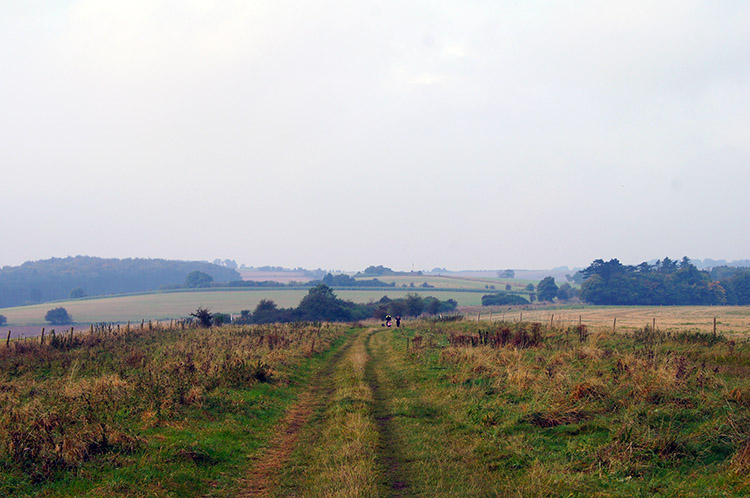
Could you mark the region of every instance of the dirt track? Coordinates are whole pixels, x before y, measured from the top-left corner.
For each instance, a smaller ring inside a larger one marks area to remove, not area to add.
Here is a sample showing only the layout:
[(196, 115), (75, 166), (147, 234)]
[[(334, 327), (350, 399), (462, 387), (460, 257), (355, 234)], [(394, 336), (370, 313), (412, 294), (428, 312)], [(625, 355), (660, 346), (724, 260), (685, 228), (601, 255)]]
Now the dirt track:
[[(370, 447), (374, 453), (375, 468), (370, 469), (371, 479), (378, 481), (376, 494), (372, 494), (372, 486), (369, 492), (357, 493), (358, 496), (390, 496), (399, 498), (407, 495), (409, 488), (395, 438), (384, 392), (380, 387), (382, 373), (373, 361), (369, 341), (377, 329), (363, 330), (352, 336), (325, 364), (314, 376), (308, 389), (288, 411), (266, 450), (260, 454), (249, 470), (236, 497), (318, 496), (317, 491), (305, 490), (301, 482), (289, 483), (289, 475), (296, 471), (300, 477), (299, 467), (305, 467), (301, 474), (308, 476), (316, 472), (315, 467), (306, 468), (308, 461), (294, 462), (294, 452), (309, 455), (311, 449), (303, 446), (310, 445), (336, 452), (335, 444), (325, 439), (322, 414), (336, 404), (336, 391), (342, 389), (342, 385), (337, 385), (335, 373), (346, 357), (359, 355), (363, 368), (362, 378), (366, 389), (371, 392), (371, 402), (364, 411), (375, 427), (377, 443)], [(336, 496), (348, 496), (347, 490), (340, 489)], [(350, 352), (356, 342), (358, 350)], [(320, 493), (322, 497), (330, 493)]]

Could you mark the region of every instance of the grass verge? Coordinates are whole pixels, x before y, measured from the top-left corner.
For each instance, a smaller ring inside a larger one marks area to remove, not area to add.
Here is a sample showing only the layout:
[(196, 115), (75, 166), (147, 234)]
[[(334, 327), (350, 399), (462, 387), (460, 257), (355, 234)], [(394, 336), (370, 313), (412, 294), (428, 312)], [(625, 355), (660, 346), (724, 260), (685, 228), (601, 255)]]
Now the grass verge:
[(406, 330), (383, 333), (373, 337), (373, 357), (384, 369), (394, 423), (414, 495), (465, 496), (613, 496), (748, 496), (750, 460), (750, 383), (746, 374), (750, 359), (750, 345), (699, 333), (664, 333), (646, 327), (633, 334), (588, 334), (585, 328), (550, 328), (540, 324), (481, 324), (424, 322)]

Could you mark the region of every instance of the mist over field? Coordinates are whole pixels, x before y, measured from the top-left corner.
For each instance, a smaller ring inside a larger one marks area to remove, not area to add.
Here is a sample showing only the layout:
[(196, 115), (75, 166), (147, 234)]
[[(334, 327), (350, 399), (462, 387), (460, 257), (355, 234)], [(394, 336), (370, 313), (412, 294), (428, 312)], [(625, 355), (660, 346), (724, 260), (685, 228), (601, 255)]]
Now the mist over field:
[(609, 4), (597, 2), (474, 2), (440, 6), (429, 2), (280, 2), (136, 0), (111, 4), (86, 0), (28, 1), (0, 5), (0, 108), (0, 159), (5, 173), (0, 206), (0, 266), (75, 255), (203, 260), (225, 257), (251, 265), (357, 270), (378, 262), (399, 270), (584, 267), (597, 257), (637, 264), (655, 257), (740, 259), (748, 257), (748, 233), (736, 225), (749, 207), (747, 166), (750, 155), (749, 6), (741, 2), (643, 1)]

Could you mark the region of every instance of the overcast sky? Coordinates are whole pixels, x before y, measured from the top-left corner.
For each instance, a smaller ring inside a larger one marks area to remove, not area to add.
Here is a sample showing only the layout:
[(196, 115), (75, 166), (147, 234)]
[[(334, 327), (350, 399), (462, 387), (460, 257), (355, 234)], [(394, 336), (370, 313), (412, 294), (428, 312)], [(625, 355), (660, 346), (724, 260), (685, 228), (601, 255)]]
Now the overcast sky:
[(442, 1), (127, 0), (0, 0), (0, 241), (0, 266), (69, 255), (212, 260), (225, 257), (243, 264), (354, 270), (378, 263), (398, 269), (480, 269), (585, 266), (598, 257), (633, 264), (656, 258), (750, 259), (750, 175), (750, 3), (743, 1)]

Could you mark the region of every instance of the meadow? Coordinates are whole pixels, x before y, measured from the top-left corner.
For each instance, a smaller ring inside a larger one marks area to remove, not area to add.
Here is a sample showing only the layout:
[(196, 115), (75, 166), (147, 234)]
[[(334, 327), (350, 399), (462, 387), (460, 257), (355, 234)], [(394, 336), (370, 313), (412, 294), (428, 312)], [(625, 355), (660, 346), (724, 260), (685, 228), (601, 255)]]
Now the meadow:
[(546, 321), (482, 321), (449, 318), (405, 321), (401, 329), (385, 328), (376, 323), (340, 325), (310, 323), (201, 329), (176, 327), (97, 328), (93, 334), (49, 337), (45, 343), (12, 342), (0, 351), (0, 493), (11, 496), (90, 497), (202, 496), (375, 497), (439, 496), (448, 497), (632, 497), (742, 497), (750, 495), (750, 345), (746, 336), (644, 327), (621, 332)]
[(349, 329), (342, 325), (318, 324), (292, 324), (214, 329), (147, 327), (98, 328), (91, 334), (48, 336), (46, 342), (13, 342), (0, 352), (0, 496), (199, 496), (232, 493), (251, 456), (266, 444), (276, 423), (312, 373), (343, 342)]

